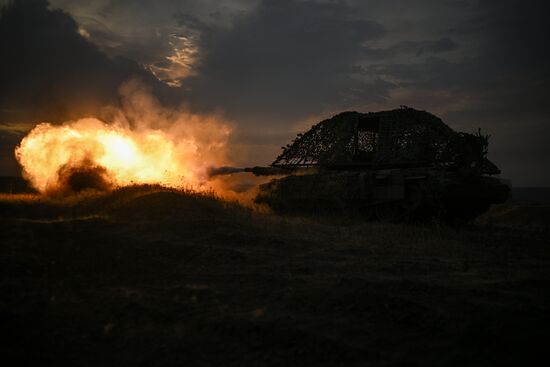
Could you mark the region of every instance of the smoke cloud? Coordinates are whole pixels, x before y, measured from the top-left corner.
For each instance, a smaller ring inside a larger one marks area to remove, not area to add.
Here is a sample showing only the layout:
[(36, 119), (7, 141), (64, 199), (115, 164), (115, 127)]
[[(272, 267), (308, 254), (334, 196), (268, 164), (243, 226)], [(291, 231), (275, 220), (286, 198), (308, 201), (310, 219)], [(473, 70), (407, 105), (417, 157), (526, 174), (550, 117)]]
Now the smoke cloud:
[(98, 118), (87, 118), (70, 121), (57, 125), (46, 123), (39, 124), (23, 140), (16, 150), (16, 156), (23, 169), (24, 176), (39, 191), (45, 193), (73, 192), (88, 188), (101, 190), (134, 184), (161, 184), (166, 186), (191, 188), (197, 190), (222, 189), (221, 185), (208, 181), (208, 167), (228, 164), (227, 151), (231, 128), (229, 123), (217, 115), (198, 115), (188, 112), (185, 106), (170, 108), (163, 106), (151, 93), (148, 87), (135, 80), (123, 84), (120, 90), (122, 105), (105, 107), (97, 114)]

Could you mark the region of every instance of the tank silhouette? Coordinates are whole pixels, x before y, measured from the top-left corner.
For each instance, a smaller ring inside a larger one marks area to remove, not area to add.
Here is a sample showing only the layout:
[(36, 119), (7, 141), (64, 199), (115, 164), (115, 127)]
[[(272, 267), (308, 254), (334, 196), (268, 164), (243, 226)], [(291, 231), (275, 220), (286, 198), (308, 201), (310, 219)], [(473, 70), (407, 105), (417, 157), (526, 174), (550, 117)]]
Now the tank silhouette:
[(269, 167), (257, 167), (241, 169), (259, 175), (285, 175), (260, 186), (255, 202), (267, 205), (278, 213), (305, 213), (320, 212), (343, 213), (360, 213), (369, 217), (394, 220), (424, 220), (434, 217), (450, 220), (468, 220), (486, 211), (491, 204), (505, 202), (510, 188), (495, 176), (501, 172), (487, 157), (489, 135), (455, 132), (439, 118), (430, 113), (403, 106), (396, 110), (366, 113), (344, 112), (317, 124), (304, 134), (299, 134), (283, 151)]

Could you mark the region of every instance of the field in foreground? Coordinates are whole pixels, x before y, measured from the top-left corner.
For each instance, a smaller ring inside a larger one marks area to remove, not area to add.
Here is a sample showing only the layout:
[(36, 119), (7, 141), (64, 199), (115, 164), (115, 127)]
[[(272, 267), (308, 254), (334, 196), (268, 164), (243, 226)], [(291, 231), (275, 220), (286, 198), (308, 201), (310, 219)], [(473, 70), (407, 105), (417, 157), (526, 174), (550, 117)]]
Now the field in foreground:
[(436, 224), (417, 226), (401, 224), (338, 221), (327, 218), (282, 218), (250, 211), (203, 196), (152, 187), (135, 187), (108, 194), (61, 200), (45, 199), (30, 195), (6, 195), (0, 198), (0, 316), (2, 361), (12, 361), (11, 365), (130, 366), (238, 366), (469, 365), (530, 365), (545, 357), (550, 331), (550, 247), (547, 229), (495, 225), (491, 220), (509, 212), (500, 207), (479, 226), (452, 228)]

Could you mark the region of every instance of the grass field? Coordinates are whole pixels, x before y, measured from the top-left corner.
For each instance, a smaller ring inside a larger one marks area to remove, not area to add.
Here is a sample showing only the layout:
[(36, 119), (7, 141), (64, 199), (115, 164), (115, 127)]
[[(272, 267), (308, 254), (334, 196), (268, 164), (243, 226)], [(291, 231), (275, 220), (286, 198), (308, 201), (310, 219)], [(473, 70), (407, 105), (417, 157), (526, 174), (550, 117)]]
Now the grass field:
[(535, 207), (516, 203), (495, 207), (475, 224), (453, 228), (437, 223), (421, 225), (394, 224), (322, 217), (280, 217), (219, 200), (209, 194), (176, 191), (153, 186), (124, 188), (108, 194), (91, 194), (70, 198), (55, 199), (26, 194), (0, 196), (0, 314), (2, 359), (14, 365), (121, 366), (405, 366), (443, 365), (466, 366), (507, 365), (540, 365), (537, 361), (547, 358), (547, 345), (550, 338), (550, 278), (549, 207), (541, 204)]

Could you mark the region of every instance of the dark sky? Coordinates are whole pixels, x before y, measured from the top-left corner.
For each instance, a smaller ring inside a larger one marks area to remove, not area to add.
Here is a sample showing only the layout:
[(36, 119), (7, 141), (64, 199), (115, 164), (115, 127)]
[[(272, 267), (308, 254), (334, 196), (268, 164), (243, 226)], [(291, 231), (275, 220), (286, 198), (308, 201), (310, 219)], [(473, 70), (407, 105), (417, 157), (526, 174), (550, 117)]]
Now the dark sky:
[(117, 103), (119, 85), (128, 78), (139, 77), (164, 104), (186, 103), (195, 112), (220, 112), (237, 126), (233, 139), (256, 153), (240, 158), (243, 163), (268, 164), (295, 133), (342, 110), (373, 111), (407, 105), (435, 113), (456, 130), (472, 132), (480, 128), (491, 135), (490, 157), (517, 186), (550, 186), (550, 84), (549, 2), (541, 0), (359, 0), (339, 1), (317, 0), (155, 0), (86, 1), (82, 0), (32, 0), (11, 2), (0, 0), (4, 7), (0, 23), (0, 175), (17, 173), (12, 148), (37, 120), (61, 121), (91, 114), (103, 105)]

